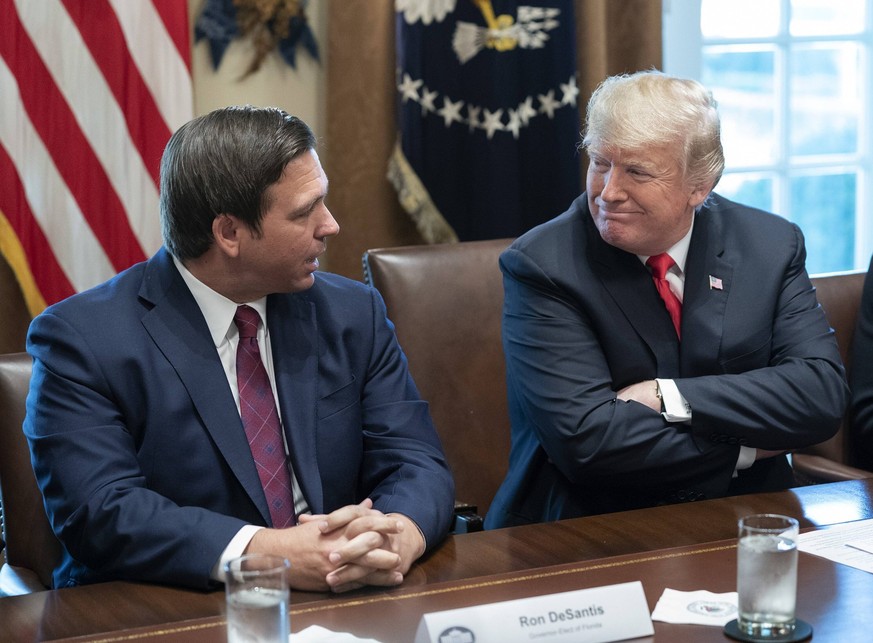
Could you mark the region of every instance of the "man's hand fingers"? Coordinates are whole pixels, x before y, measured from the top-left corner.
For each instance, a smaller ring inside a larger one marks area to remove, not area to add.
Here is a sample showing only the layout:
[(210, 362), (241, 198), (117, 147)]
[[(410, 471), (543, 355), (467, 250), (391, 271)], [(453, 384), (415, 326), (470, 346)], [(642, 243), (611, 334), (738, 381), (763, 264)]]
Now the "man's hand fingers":
[(364, 516), (373, 515), (382, 516), (381, 512), (376, 511), (372, 509), (372, 501), (368, 498), (357, 505), (348, 505), (340, 508), (326, 515), (319, 515), (319, 528), (323, 534), (329, 533), (337, 529), (344, 527), (356, 519)]
[(327, 582), (333, 592), (340, 593), (366, 586), (396, 586), (403, 582), (403, 575), (395, 570), (372, 570), (366, 567), (350, 564), (332, 572), (326, 577)]

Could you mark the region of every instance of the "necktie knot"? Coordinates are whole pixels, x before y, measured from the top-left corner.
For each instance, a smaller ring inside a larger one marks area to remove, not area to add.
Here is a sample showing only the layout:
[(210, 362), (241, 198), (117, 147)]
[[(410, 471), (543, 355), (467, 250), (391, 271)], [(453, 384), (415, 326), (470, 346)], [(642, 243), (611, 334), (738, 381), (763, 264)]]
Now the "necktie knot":
[(658, 279), (664, 279), (669, 269), (676, 263), (668, 253), (662, 253), (660, 254), (649, 257), (646, 263), (652, 270), (653, 276)]
[(257, 332), (260, 322), (260, 317), (256, 310), (247, 305), (243, 305), (238, 307), (234, 317), (234, 321), (238, 329), (240, 338), (243, 339), (251, 339), (257, 337)]

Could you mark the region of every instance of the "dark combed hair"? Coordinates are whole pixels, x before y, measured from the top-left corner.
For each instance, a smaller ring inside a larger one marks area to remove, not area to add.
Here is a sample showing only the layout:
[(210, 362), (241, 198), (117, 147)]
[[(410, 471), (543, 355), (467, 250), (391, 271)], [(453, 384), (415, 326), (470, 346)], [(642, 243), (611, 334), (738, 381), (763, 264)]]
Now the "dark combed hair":
[(161, 161), (160, 198), (161, 229), (165, 246), (180, 261), (201, 256), (212, 245), (212, 224), (215, 217), (225, 214), (236, 216), (259, 235), (263, 215), (269, 205), (267, 201), (267, 189), (279, 180), (286, 165), (300, 155), (316, 147), (316, 139), (310, 128), (301, 120), (277, 108), (260, 108), (249, 106), (235, 106), (216, 110), (186, 123), (173, 134), (166, 147)]

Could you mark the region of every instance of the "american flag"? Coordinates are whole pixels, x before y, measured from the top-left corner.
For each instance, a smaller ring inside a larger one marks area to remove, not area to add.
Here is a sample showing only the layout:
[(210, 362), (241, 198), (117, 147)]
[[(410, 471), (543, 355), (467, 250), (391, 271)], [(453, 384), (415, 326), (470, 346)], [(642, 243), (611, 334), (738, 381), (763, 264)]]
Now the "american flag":
[(188, 9), (186, 0), (0, 0), (0, 250), (16, 275), (32, 316), (50, 304), (97, 284), (152, 254), (161, 244), (158, 204), (159, 165), (161, 153), (172, 132), (193, 115)]

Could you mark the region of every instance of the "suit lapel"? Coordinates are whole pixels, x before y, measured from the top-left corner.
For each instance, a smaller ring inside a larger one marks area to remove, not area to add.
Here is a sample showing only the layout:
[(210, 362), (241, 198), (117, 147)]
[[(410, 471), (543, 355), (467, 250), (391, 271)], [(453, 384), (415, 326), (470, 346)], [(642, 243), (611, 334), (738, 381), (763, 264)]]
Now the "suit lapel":
[(313, 513), (323, 513), (323, 493), (317, 465), (316, 414), (318, 371), (317, 351), (319, 339), (314, 305), (305, 293), (296, 295), (272, 295), (268, 297), (267, 314), (279, 402), (285, 434), (288, 441), (292, 465), (297, 479)]
[(591, 222), (588, 247), (589, 255), (592, 259), (592, 269), (635, 330), (653, 353), (658, 367), (658, 376), (671, 377), (678, 373), (679, 363), (679, 343), (669, 315), (655, 287), (649, 272), (636, 256), (605, 243)]
[(734, 266), (724, 258), (724, 236), (722, 230), (722, 218), (718, 212), (705, 207), (696, 216), (686, 267), (683, 308), (683, 332), (681, 359), (681, 374), (689, 376), (702, 372), (718, 372), (718, 361), (723, 335), (726, 306), (731, 287)]
[(149, 261), (139, 296), (155, 306), (143, 316), (142, 323), (158, 348), (175, 369), (204, 425), (227, 463), (262, 515), (266, 524), (270, 524), (269, 512), (264, 494), (233, 397), (202, 313), (166, 251), (162, 249)]

